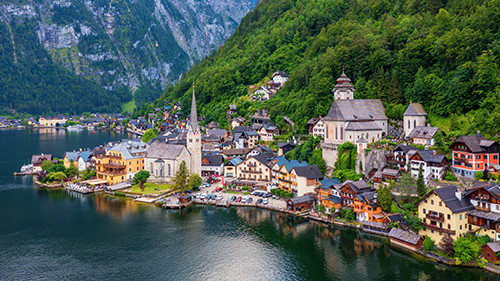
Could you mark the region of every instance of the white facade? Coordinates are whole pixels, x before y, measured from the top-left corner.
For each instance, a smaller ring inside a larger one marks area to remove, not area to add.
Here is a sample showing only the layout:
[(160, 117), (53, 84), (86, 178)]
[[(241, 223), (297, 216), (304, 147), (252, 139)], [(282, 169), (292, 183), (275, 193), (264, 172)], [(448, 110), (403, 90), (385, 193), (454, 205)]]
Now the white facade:
[(289, 79), (288, 77), (284, 77), (278, 74), (279, 75), (274, 75), (273, 80), (274, 83), (281, 84), (282, 87), (284, 83)]
[(424, 180), (424, 181), (428, 185), (429, 179), (441, 179), (444, 177), (445, 171), (445, 167), (438, 167), (427, 165), (426, 161), (411, 160), (410, 165), (411, 174), (412, 178), (417, 179), (418, 179), (419, 169), (421, 165), (422, 169), (422, 173)]
[(326, 126), (325, 122), (321, 119), (316, 122), (317, 123), (313, 126), (312, 133), (314, 137), (316, 137), (321, 136), (324, 140), (326, 136)]
[(421, 126), (426, 126), (426, 116), (420, 115), (422, 116), (403, 116), (403, 120), (405, 135), (405, 137), (409, 135), (412, 131), (415, 128)]

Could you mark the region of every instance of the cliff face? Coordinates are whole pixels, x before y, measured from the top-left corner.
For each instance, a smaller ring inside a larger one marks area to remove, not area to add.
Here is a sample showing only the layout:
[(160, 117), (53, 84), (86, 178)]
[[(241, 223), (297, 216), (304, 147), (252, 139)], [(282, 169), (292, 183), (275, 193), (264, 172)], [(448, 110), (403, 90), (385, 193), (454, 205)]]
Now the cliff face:
[[(48, 59), (78, 75), (95, 80), (107, 90), (112, 90), (125, 86), (132, 90), (139, 88), (161, 88), (174, 81), (195, 62), (199, 60), (221, 45), (235, 30), (242, 17), (254, 7), (256, 0), (36, 0), (32, 1), (4, 1), (0, 6), (0, 25), (5, 25), (6, 32), (0, 33), (0, 40), (11, 43), (12, 54), (4, 54), (15, 64), (24, 57), (23, 52), (49, 54)], [(26, 42), (16, 41), (19, 32), (34, 33), (30, 38), (39, 42)], [(28, 44), (32, 50), (25, 50)]]

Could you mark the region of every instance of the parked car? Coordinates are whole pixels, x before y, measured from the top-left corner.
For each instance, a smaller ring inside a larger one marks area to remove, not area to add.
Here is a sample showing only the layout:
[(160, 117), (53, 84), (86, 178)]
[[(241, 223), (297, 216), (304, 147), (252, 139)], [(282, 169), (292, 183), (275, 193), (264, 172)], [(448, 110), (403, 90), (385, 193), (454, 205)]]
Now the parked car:
[(273, 196), (269, 193), (267, 193), (263, 196), (266, 198), (272, 197)]
[(266, 198), (264, 199), (263, 200), (263, 204), (266, 205), (268, 204), (268, 199)]
[(272, 198), (275, 199), (280, 199), (277, 195), (273, 195)]
[(252, 203), (253, 199), (252, 198), (248, 198), (247, 203)]
[(230, 200), (232, 202), (234, 202), (236, 200), (236, 196), (232, 196)]
[(242, 196), (241, 203), (246, 203), (247, 202), (247, 198), (245, 195), (243, 198)]
[(264, 199), (258, 199), (257, 202), (257, 204), (262, 204), (263, 200)]
[(236, 201), (237, 202), (241, 202), (242, 198), (241, 196), (237, 198)]

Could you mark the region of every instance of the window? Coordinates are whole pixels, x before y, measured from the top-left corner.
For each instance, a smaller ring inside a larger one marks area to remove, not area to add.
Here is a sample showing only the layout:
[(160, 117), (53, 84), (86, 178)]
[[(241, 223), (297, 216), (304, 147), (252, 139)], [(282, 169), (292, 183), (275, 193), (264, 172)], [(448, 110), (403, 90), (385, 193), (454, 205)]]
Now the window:
[(447, 217), (448, 220), (452, 219), (451, 218), (450, 214), (448, 214)]
[(424, 207), (423, 211), (424, 215), (426, 213), (426, 209)]
[(480, 169), (481, 168), (481, 164), (477, 164), (477, 168)]
[(340, 130), (340, 137), (342, 141), (343, 139), (343, 127), (341, 127)]
[(442, 202), (440, 200), (439, 205), (440, 206), (442, 206)]
[(483, 155), (483, 159), (487, 160), (485, 159), (487, 159), (487, 155), (485, 155), (487, 154)]
[(493, 159), (496, 159), (494, 160), (498, 159), (498, 155), (493, 155)]
[(425, 203), (428, 203), (428, 200), (425, 200)]
[(408, 120), (408, 129), (410, 129), (410, 120)]
[(432, 201), (431, 199), (431, 205), (435, 204), (434, 203), (433, 199)]
[(451, 230), (451, 225), (450, 224), (447, 225), (449, 230), (450, 228)]
[(477, 155), (476, 158), (478, 160), (480, 160), (480, 155)]
[(462, 225), (460, 225), (460, 230), (462, 230)]
[(462, 220), (462, 215), (461, 216), (460, 214), (459, 219)]
[(414, 120), (414, 129), (416, 126), (416, 120)]
[(458, 157), (458, 154), (456, 153), (454, 153), (454, 157)]

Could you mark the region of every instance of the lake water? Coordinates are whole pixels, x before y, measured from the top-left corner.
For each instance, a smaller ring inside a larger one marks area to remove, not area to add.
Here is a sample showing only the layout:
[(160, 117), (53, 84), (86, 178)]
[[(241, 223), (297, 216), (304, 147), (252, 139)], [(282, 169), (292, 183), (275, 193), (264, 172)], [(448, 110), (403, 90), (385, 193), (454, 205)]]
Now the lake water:
[(0, 280), (377, 280), (498, 280), (498, 276), (475, 269), (466, 269), (444, 266), (390, 247), (387, 239), (363, 233), (356, 230), (338, 228), (292, 218), (284, 214), (251, 208), (235, 208), (195, 207), (179, 211), (166, 211), (153, 206), (135, 203), (129, 200), (112, 198), (104, 195), (81, 195), (64, 191), (46, 191), (34, 186), (31, 177), (13, 177), (12, 173), (26, 163), (32, 154), (43, 152), (62, 157), (64, 152), (82, 147), (92, 147), (125, 136), (108, 132), (92, 134), (86, 132), (68, 133), (62, 130), (44, 130), (0, 130), (1, 153), (0, 158)]

